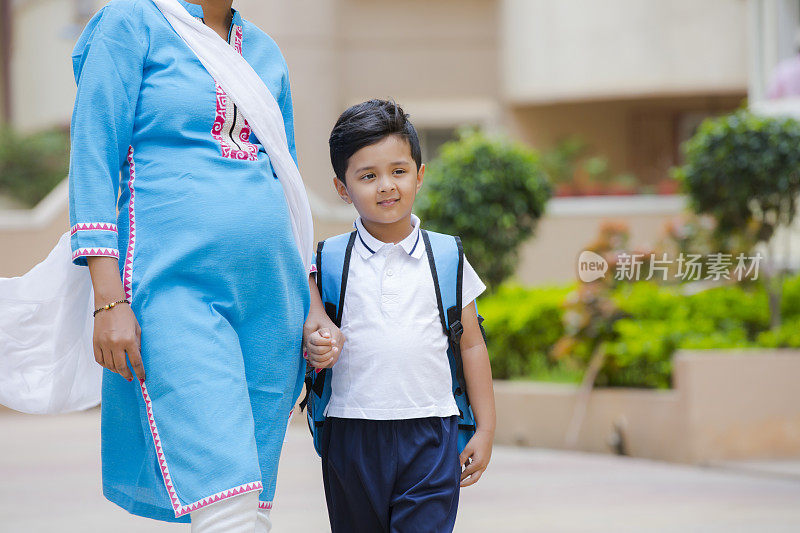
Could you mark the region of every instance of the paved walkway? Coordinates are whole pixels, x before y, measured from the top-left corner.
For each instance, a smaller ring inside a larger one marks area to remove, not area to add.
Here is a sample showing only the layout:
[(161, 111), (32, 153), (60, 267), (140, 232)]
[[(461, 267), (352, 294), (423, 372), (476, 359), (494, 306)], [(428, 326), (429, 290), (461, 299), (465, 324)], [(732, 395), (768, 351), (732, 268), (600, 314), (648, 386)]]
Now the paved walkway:
[[(571, 532), (632, 532), (775, 533), (800, 531), (800, 481), (790, 478), (674, 465), (618, 457), (504, 447), (497, 447), (489, 470), (476, 486), (464, 490), (456, 532), (546, 533)], [(55, 417), (26, 416), (0, 411), (0, 533), (90, 533), (94, 532), (135, 533), (188, 531), (186, 526), (159, 523), (131, 516), (104, 500), (100, 492), (99, 467), (99, 422), (98, 411)], [(328, 530), (317, 460), (303, 425), (293, 424), (284, 453), (273, 514), (276, 532), (324, 532)]]

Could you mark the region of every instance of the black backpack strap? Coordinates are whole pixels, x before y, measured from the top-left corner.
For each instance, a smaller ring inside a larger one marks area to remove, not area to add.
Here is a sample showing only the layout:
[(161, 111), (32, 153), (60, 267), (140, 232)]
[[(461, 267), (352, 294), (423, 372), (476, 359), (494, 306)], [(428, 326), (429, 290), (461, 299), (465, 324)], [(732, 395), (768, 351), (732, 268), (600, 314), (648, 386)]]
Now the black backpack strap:
[(428, 234), (426, 230), (420, 229), (422, 236), (433, 280), (436, 298), (442, 329), (444, 334), (450, 337), (442, 301), (441, 292), (435, 262), (432, 248)]
[(458, 252), (458, 263), (456, 279), (456, 307), (448, 310), (450, 328), (449, 326), (448, 337), (455, 357), (456, 367), (456, 376), (460, 387), (468, 402), (466, 382), (463, 369), (463, 361), (461, 355), (460, 340), (463, 333), (463, 325), (461, 321), (463, 306), (463, 278), (464, 256), (463, 247), (460, 237), (454, 236)]
[(349, 273), (349, 266), (357, 232), (358, 231), (353, 230), (350, 235), (345, 251), (340, 289), (340, 297), (336, 317), (334, 321), (337, 327), (341, 327), (342, 316)]

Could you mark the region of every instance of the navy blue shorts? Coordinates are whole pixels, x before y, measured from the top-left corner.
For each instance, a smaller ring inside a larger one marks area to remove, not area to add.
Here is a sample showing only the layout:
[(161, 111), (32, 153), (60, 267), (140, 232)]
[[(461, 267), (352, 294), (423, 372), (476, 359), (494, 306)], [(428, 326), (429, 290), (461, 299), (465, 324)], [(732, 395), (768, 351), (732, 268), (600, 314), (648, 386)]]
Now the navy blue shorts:
[(437, 417), (399, 420), (377, 420), (328, 418), (323, 428), (321, 445), (323, 478), (332, 533), (407, 533), (426, 532), (437, 533), (452, 532), (456, 517), (459, 495), (461, 469), (457, 452), (458, 416), (446, 418)]

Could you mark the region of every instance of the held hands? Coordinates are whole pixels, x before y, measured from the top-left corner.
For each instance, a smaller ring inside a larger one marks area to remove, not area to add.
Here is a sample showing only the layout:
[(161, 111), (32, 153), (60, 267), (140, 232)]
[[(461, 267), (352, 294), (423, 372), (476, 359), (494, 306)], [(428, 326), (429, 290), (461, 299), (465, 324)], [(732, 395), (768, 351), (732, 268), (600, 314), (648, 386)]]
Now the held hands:
[(493, 432), (478, 430), (467, 444), (459, 458), (461, 464), (463, 468), (461, 475), (461, 487), (470, 486), (477, 482), (487, 467), (492, 453)]
[(311, 365), (316, 369), (330, 368), (336, 363), (343, 347), (345, 339), (341, 332), (326, 315), (320, 317), (310, 314), (304, 326), (303, 345), (306, 352), (306, 357)]
[(139, 380), (144, 381), (145, 375), (140, 352), (140, 344), (141, 330), (133, 312), (128, 304), (121, 304), (98, 313), (94, 320), (94, 327), (93, 344), (95, 360), (102, 366), (119, 374), (127, 380), (132, 381), (133, 377), (127, 365), (126, 355), (136, 376)]
[(344, 338), (339, 329), (332, 325), (330, 328), (321, 328), (308, 335), (305, 342), (306, 358), (313, 367), (318, 369), (329, 368), (335, 364), (341, 352), (341, 347), (344, 342)]

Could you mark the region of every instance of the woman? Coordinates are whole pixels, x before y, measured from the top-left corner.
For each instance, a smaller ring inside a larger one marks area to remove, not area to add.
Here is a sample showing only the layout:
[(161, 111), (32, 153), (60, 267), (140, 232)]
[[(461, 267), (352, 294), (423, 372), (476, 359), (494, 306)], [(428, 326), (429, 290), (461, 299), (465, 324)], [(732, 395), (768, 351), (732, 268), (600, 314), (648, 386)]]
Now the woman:
[[(104, 495), (131, 513), (161, 520), (185, 522), (191, 513), (194, 530), (208, 531), (254, 531), (257, 505), (261, 530), (268, 530), (278, 459), (288, 417), (300, 390), (305, 364), (300, 354), (303, 331), (331, 328), (330, 345), (340, 347), (343, 339), (324, 313), (315, 287), (311, 288), (294, 240), (285, 195), (266, 153), (243, 116), (150, 0), (113, 0), (90, 21), (74, 49), (73, 60), (78, 88), (71, 127), (70, 204), (73, 262), (89, 266), (95, 297), (94, 351), (96, 360), (105, 368), (102, 395), (102, 443)], [(275, 42), (231, 8), (231, 0), (205, 0), (195, 4), (179, 0), (185, 9), (227, 40), (258, 73), (281, 108), (290, 152), (295, 159), (291, 101), (286, 64)], [(317, 367), (333, 364), (338, 350), (309, 350)]]

